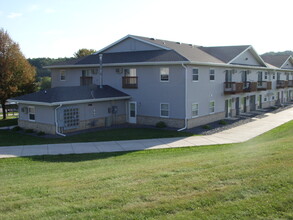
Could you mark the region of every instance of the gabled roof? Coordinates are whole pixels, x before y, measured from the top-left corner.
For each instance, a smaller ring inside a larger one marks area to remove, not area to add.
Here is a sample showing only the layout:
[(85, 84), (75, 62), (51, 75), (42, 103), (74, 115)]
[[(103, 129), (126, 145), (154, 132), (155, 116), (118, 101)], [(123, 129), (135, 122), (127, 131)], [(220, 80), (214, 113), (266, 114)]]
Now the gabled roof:
[(210, 47), (199, 47), (199, 48), (207, 53), (208, 53), (224, 62), (224, 63), (228, 63), (240, 54), (250, 47), (250, 45), (244, 45), (242, 46), (228, 46)]
[(111, 87), (107, 85), (103, 85), (103, 89), (96, 85), (91, 85), (89, 86), (79, 86), (61, 87), (57, 87), (46, 90), (41, 91), (12, 98), (9, 100), (23, 103), (30, 102), (42, 104), (52, 105), (65, 104), (69, 102), (73, 102), (78, 103), (84, 101), (92, 102), (99, 101), (107, 100), (122, 99), (126, 99), (130, 97), (129, 95)]
[[(187, 59), (179, 54), (173, 50), (155, 50), (151, 51), (138, 51), (126, 52), (108, 53), (104, 53), (103, 56), (103, 64), (121, 63), (125, 63), (148, 62), (153, 62), (176, 61), (187, 61)], [(95, 55), (91, 55), (84, 57), (80, 58), (62, 62), (54, 64), (51, 66), (73, 65), (99, 64), (99, 55), (97, 54), (93, 54)]]
[(264, 61), (278, 68), (282, 68), (285, 63), (290, 59), (293, 59), (291, 55), (263, 55), (261, 56)]

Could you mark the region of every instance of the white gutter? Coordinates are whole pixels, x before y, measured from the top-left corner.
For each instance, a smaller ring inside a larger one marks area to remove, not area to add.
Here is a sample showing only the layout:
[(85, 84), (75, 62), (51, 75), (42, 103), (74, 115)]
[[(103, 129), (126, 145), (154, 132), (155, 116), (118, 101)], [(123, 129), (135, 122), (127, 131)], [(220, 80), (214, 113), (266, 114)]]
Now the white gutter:
[(132, 97), (128, 96), (125, 96), (123, 97), (104, 98), (95, 99), (77, 100), (70, 101), (58, 102), (54, 102), (50, 103), (44, 102), (31, 101), (19, 100), (9, 99), (10, 101), (17, 102), (23, 104), (39, 105), (46, 106), (66, 105), (73, 104), (81, 104), (91, 102), (100, 102), (107, 101), (120, 100), (129, 99)]
[(182, 128), (177, 130), (177, 131), (181, 131), (186, 129), (187, 127), (187, 68), (182, 62), (182, 67), (185, 68), (185, 121), (184, 119), (185, 126)]
[(56, 130), (56, 134), (57, 134), (61, 136), (65, 137), (66, 135), (59, 132), (58, 129), (58, 124), (57, 113), (57, 109), (58, 109), (62, 107), (62, 104), (59, 105), (59, 106), (55, 108), (55, 120)]

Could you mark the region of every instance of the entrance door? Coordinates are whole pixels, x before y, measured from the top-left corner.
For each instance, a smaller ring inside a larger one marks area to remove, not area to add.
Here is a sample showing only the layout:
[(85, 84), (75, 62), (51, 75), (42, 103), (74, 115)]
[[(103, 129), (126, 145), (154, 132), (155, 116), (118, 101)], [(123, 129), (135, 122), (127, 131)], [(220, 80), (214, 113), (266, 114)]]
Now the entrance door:
[(238, 96), (236, 99), (235, 107), (236, 109), (236, 115), (237, 117), (240, 113), (240, 102), (239, 104), (240, 101)]
[(243, 111), (244, 113), (247, 112), (247, 98), (245, 97), (243, 97)]
[(232, 99), (229, 99), (225, 100), (225, 112), (226, 110), (225, 117), (227, 118), (232, 117)]
[(258, 106), (260, 110), (262, 107), (262, 95), (259, 95), (258, 100)]
[(137, 109), (136, 102), (129, 102), (129, 123), (134, 123), (135, 125), (136, 121), (136, 117)]
[(250, 97), (250, 111), (255, 111), (256, 110), (255, 107), (255, 95), (251, 96)]

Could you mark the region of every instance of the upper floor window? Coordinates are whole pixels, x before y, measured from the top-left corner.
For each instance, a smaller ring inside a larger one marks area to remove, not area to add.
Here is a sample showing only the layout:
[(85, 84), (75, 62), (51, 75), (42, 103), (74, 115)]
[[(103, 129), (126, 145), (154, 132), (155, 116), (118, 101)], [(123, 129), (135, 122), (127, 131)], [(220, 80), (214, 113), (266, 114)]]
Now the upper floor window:
[(60, 73), (60, 79), (61, 81), (65, 81), (66, 79), (66, 71), (65, 70), (61, 70)]
[(214, 69), (210, 69), (210, 80), (213, 81), (215, 80), (215, 70)]
[(168, 82), (169, 80), (169, 68), (167, 67), (162, 67), (164, 68), (160, 68), (160, 81), (163, 82)]
[(84, 69), (86, 70), (82, 70), (82, 76), (85, 77), (90, 77), (90, 76), (98, 73), (98, 69)]
[(197, 103), (193, 103), (192, 106), (192, 117), (194, 117), (198, 116), (198, 104)]
[(28, 110), (29, 121), (35, 121), (35, 107), (34, 106), (30, 106), (29, 105)]
[(259, 82), (262, 81), (263, 76), (263, 72), (262, 71), (258, 71), (258, 80)]
[(136, 69), (134, 68), (124, 68), (124, 76), (129, 77), (136, 77)]
[(286, 79), (288, 82), (289, 78), (289, 73), (286, 73)]
[(267, 80), (268, 78), (268, 72), (265, 72), (264, 79)]
[(277, 72), (277, 80), (280, 80), (281, 76), (281, 73), (279, 72)]
[(210, 113), (214, 113), (215, 111), (215, 101), (210, 101), (209, 106)]
[(161, 103), (160, 106), (160, 116), (163, 117), (169, 117), (169, 103)]
[(197, 69), (193, 69), (192, 72), (192, 81), (198, 81), (199, 79), (199, 70)]
[(225, 73), (225, 82), (232, 82), (232, 70), (226, 70)]
[(272, 74), (272, 79), (275, 79), (275, 73)]

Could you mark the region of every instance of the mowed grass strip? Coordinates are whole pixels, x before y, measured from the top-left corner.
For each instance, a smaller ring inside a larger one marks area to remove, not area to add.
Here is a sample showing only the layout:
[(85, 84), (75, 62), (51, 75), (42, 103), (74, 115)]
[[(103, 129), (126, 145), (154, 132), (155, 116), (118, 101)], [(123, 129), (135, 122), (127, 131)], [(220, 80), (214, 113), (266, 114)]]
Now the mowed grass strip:
[(6, 159), (0, 160), (0, 219), (169, 219), (293, 219), (293, 159), (293, 120), (267, 133), (242, 144), (237, 144), (131, 152), (53, 156), (46, 156)]
[(28, 145), (48, 144), (65, 143), (71, 143), (107, 141), (126, 140), (145, 139), (160, 138), (181, 137), (192, 136), (193, 134), (185, 132), (179, 132), (172, 130), (166, 130), (147, 128), (118, 128), (116, 129), (102, 130), (98, 131), (78, 134), (71, 136), (53, 138), (49, 138), (34, 136), (27, 134), (19, 133), (7, 130), (0, 130), (0, 146)]

